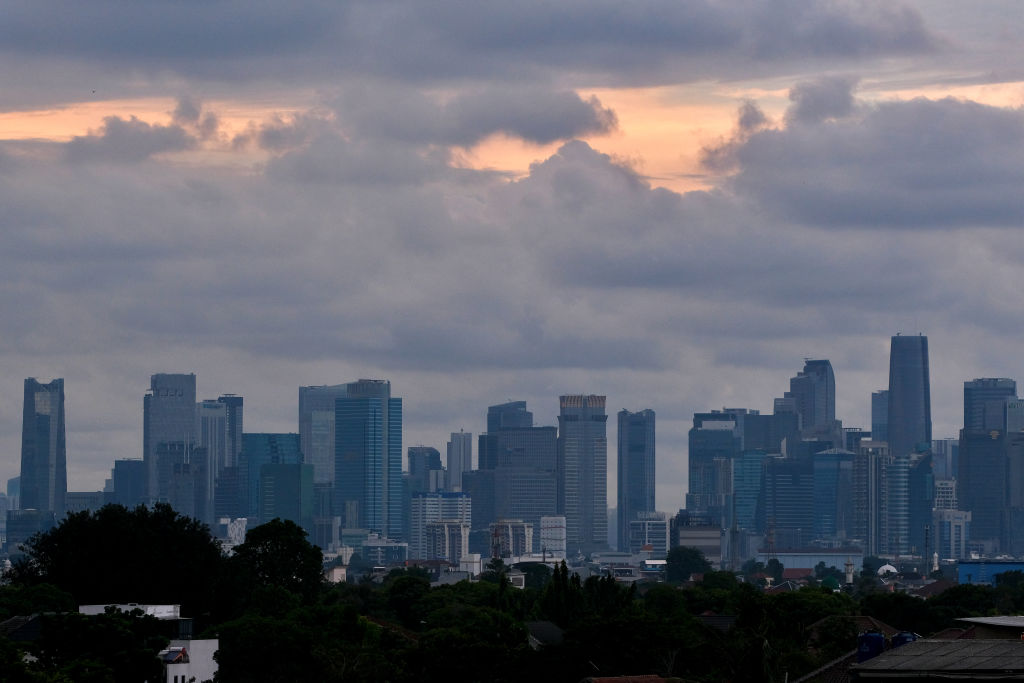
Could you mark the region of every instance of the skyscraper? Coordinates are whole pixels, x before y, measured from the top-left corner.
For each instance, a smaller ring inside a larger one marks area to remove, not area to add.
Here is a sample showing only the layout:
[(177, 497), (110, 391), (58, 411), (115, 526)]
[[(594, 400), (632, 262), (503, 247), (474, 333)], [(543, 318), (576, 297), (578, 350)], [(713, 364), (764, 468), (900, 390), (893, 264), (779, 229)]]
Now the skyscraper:
[(402, 399), (391, 396), (390, 381), (362, 379), (346, 386), (345, 396), (335, 399), (335, 499), (336, 513), (341, 515), (346, 528), (365, 528), (393, 538), (401, 537), (402, 530)]
[(793, 398), (796, 411), (801, 416), (801, 429), (806, 439), (810, 436), (826, 436), (835, 432), (835, 376), (829, 360), (806, 360), (803, 370), (790, 380), (790, 392), (785, 394), (785, 398)]
[(559, 511), (565, 515), (568, 552), (580, 551), (584, 553), (607, 548), (607, 452), (605, 396), (595, 395), (562, 395), (560, 399), (558, 450)]
[(964, 382), (964, 416), (963, 429), (972, 432), (983, 432), (1006, 429), (1006, 407), (1008, 400), (1016, 398), (1016, 381), (1006, 378), (981, 378)]
[(888, 441), (893, 457), (901, 457), (914, 452), (920, 447), (927, 449), (932, 441), (931, 424), (929, 370), (927, 337), (922, 335), (914, 336), (898, 336), (891, 337), (891, 344), (888, 401)]
[(638, 518), (639, 513), (653, 513), (655, 509), (655, 416), (654, 410), (647, 409), (634, 413), (623, 409), (618, 414), (618, 489), (617, 500), (618, 540), (619, 550), (626, 551), (629, 547), (630, 522)]
[(224, 394), (216, 400), (226, 406), (226, 451), (227, 457), (226, 462), (220, 467), (228, 467), (237, 465), (242, 446), (244, 400), (242, 396), (231, 394)]
[[(479, 436), (478, 454), (480, 470), (463, 473), (465, 489), (473, 498), (473, 530), (481, 531), (500, 519), (520, 519), (538, 529), (542, 517), (555, 515), (558, 509), (558, 436), (556, 427), (533, 427), (533, 414), (526, 410), (526, 402), (516, 401), (488, 408), (488, 426), (494, 429)], [(531, 537), (535, 550), (539, 550), (539, 534)]]
[[(143, 459), (146, 464), (148, 482), (147, 493), (149, 501), (159, 500), (166, 497), (166, 492), (159, 490), (157, 453), (162, 445), (181, 444), (186, 457), (196, 442), (196, 374), (171, 374), (159, 373), (151, 376), (151, 388), (144, 398), (144, 415), (143, 436), (144, 444)], [(169, 452), (176, 449), (164, 449)]]
[(472, 434), (460, 430), (460, 432), (452, 432), (450, 440), (447, 445), (447, 490), (452, 491), (462, 491), (462, 474), (472, 470)]
[(335, 479), (335, 452), (336, 440), (335, 436), (336, 399), (347, 395), (347, 384), (327, 386), (307, 386), (299, 387), (299, 431), (302, 451), (306, 462), (314, 466), (314, 483), (333, 483)]
[(872, 392), (871, 399), (871, 439), (875, 441), (888, 442), (888, 426), (889, 394), (888, 390), (881, 390)]
[(58, 519), (64, 515), (66, 505), (67, 477), (64, 402), (65, 397), (63, 379), (56, 379), (47, 384), (42, 384), (32, 377), (24, 381), (24, 392), (20, 489), (20, 508), (24, 510), (32, 509), (55, 514)]

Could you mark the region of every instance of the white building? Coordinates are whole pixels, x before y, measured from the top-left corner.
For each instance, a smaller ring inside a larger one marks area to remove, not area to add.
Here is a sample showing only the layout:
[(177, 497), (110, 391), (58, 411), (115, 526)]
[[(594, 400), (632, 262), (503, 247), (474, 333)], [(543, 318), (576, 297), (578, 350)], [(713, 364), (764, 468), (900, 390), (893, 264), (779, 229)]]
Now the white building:
[(468, 494), (459, 492), (421, 492), (413, 494), (411, 501), (411, 511), (409, 549), (410, 559), (438, 559), (433, 553), (433, 547), (427, 535), (427, 525), (445, 520), (456, 522), (470, 526), (472, 521), (472, 510), (471, 499)]
[(545, 559), (562, 560), (566, 559), (566, 518), (562, 516), (543, 516), (540, 521), (541, 526), (540, 533), (541, 552)]

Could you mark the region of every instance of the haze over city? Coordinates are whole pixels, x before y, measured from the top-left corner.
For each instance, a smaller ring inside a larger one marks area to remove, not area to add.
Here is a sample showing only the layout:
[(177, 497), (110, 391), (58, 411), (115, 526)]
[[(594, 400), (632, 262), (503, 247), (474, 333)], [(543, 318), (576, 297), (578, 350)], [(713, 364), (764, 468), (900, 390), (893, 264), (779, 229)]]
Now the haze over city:
[[(977, 377), (1024, 378), (1018, 352), (1024, 305), (1015, 293), (1024, 248), (1013, 232), (1023, 220), (1024, 131), (1021, 14), (1015, 2), (687, 2), (466, 5), (461, 3), (209, 4), (202, 15), (173, 4), (8, 4), (0, 34), (5, 69), (0, 74), (0, 304), (5, 325), (0, 347), (0, 482), (18, 475), (24, 377), (65, 378), (69, 489), (100, 489), (114, 459), (142, 457), (142, 399), (153, 373), (196, 373), (200, 399), (233, 392), (246, 397), (246, 432), (296, 432), (298, 387), (386, 377), (404, 401), (404, 444), (443, 447), (452, 431), (484, 431), (487, 405), (525, 399), (541, 425), (556, 424), (559, 394), (607, 394), (609, 412), (653, 408), (658, 414), (658, 510), (676, 511), (687, 489), (686, 435), (694, 413), (730, 406), (769, 411), (807, 358), (828, 358), (836, 372), (836, 413), (845, 426), (870, 428), (870, 392), (887, 387), (890, 335), (924, 333), (930, 338), (933, 435), (955, 437), (962, 423), (962, 382)], [(614, 500), (614, 447), (609, 447), (609, 500)]]

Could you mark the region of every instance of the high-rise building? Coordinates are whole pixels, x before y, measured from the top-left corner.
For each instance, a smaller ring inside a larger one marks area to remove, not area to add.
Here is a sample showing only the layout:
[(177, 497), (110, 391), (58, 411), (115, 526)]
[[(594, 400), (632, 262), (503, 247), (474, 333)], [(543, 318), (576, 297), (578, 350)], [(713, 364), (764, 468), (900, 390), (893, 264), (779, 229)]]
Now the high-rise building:
[(64, 379), (56, 379), (47, 384), (42, 384), (32, 377), (24, 381), (24, 393), (20, 484), (20, 509), (25, 510), (35, 510), (52, 513), (58, 518), (63, 516), (66, 508), (67, 476), (64, 399)]
[(238, 465), (238, 459), (242, 446), (244, 400), (242, 396), (231, 394), (223, 394), (216, 400), (226, 406), (226, 458), (223, 464), (217, 464), (221, 468)]
[[(411, 505), (411, 532), (409, 540), (409, 551), (411, 559), (440, 559), (434, 554), (427, 528), (429, 524), (447, 521), (467, 526), (465, 538), (468, 544), (468, 532), (472, 517), (472, 501), (466, 493), (458, 492), (419, 492), (413, 494)], [(441, 560), (448, 556), (441, 556)]]
[(624, 552), (639, 553), (646, 548), (650, 549), (652, 559), (663, 559), (667, 554), (670, 548), (670, 523), (668, 513), (653, 511), (639, 512), (635, 519), (630, 520), (626, 546)]
[(871, 439), (875, 441), (887, 442), (888, 436), (889, 390), (879, 390), (872, 392), (871, 398)]
[(452, 432), (450, 440), (447, 445), (447, 477), (446, 488), (451, 491), (462, 491), (462, 474), (472, 470), (472, 434), (461, 430), (457, 432)]
[(427, 446), (410, 446), (407, 453), (409, 466), (408, 470), (412, 483), (412, 492), (418, 492), (435, 491), (443, 488), (444, 480), (444, 474), (439, 451), (435, 448)]
[(396, 539), (402, 535), (402, 399), (391, 396), (390, 381), (362, 379), (346, 386), (345, 396), (335, 398), (335, 507), (346, 528), (365, 528)]
[(607, 495), (607, 451), (605, 395), (576, 395), (560, 396), (558, 455), (559, 512), (566, 516), (568, 552), (580, 551), (587, 554), (593, 551), (606, 549), (608, 544)]
[[(558, 511), (558, 435), (556, 427), (533, 427), (533, 417), (522, 400), (488, 408), (488, 423), (495, 429), (480, 435), (478, 449), (480, 470), (463, 473), (463, 488), (473, 496), (473, 531), (480, 532), (499, 519), (520, 519), (538, 529), (542, 517), (555, 515)], [(539, 535), (535, 534), (530, 536), (534, 551), (538, 550)]]
[(267, 523), (276, 518), (292, 521), (312, 535), (313, 531), (313, 466), (308, 464), (292, 463), (265, 463), (260, 466), (258, 492), (258, 515), (261, 523)]
[(790, 392), (784, 394), (786, 398), (792, 397), (801, 421), (801, 429), (806, 438), (810, 435), (829, 435), (835, 431), (835, 376), (829, 360), (806, 360), (803, 370), (790, 380)]
[(314, 465), (314, 483), (333, 483), (335, 479), (335, 453), (336, 441), (335, 436), (336, 400), (347, 395), (347, 384), (327, 386), (304, 386), (299, 388), (299, 431), (302, 450), (306, 463)]
[(888, 442), (892, 456), (901, 457), (930, 447), (932, 436), (928, 350), (927, 336), (912, 336), (896, 335), (891, 338), (888, 407)]
[(147, 480), (145, 463), (141, 460), (120, 459), (115, 461), (112, 475), (114, 491), (113, 502), (131, 509), (146, 502), (146, 492)]
[(716, 524), (722, 525), (729, 506), (729, 497), (732, 492), (732, 461), (743, 451), (744, 420), (747, 410), (733, 410), (694, 414), (693, 425), (688, 434), (688, 492), (686, 496), (686, 510), (695, 513), (708, 513)]
[(966, 431), (981, 432), (1006, 429), (1006, 407), (1008, 400), (1016, 398), (1016, 381), (1005, 378), (981, 378), (964, 382), (964, 420), (963, 427)]
[(162, 444), (181, 444), (181, 450), (187, 453), (196, 443), (196, 374), (175, 374), (159, 373), (151, 376), (151, 388), (144, 397), (144, 413), (143, 436), (144, 444), (143, 459), (146, 464), (148, 481), (146, 494), (151, 502), (167, 498), (167, 492), (159, 490), (157, 453)]
[(246, 517), (259, 518), (261, 513), (260, 482), (263, 466), (271, 464), (286, 465), (302, 464), (299, 435), (292, 433), (244, 433), (242, 441), (242, 450), (240, 456), (238, 492), (241, 499), (239, 507)]
[(655, 411), (647, 409), (635, 413), (622, 409), (618, 414), (618, 492), (617, 497), (618, 543), (620, 551), (628, 551), (630, 524), (641, 513), (655, 512)]

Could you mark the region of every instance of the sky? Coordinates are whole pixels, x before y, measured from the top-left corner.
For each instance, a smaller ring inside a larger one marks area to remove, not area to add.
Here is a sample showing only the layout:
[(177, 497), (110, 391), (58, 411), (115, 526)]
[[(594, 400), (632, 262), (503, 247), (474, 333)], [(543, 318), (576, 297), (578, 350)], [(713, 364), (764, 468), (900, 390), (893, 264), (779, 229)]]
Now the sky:
[(232, 392), (245, 396), (245, 431), (297, 431), (297, 387), (384, 377), (404, 400), (404, 444), (444, 447), (451, 431), (482, 431), (488, 404), (525, 399), (538, 424), (556, 424), (559, 394), (592, 393), (609, 397), (609, 505), (615, 504), (615, 412), (651, 408), (657, 412), (657, 507), (671, 513), (685, 504), (687, 432), (694, 412), (729, 406), (769, 411), (807, 358), (829, 358), (836, 372), (837, 416), (849, 427), (870, 427), (870, 392), (887, 386), (889, 337), (897, 333), (929, 335), (934, 437), (955, 437), (962, 422), (962, 382), (976, 377), (1023, 378), (1024, 299), (1017, 292), (1024, 255), (1024, 69), (1024, 8), (1015, 0), (692, 0), (517, 2), (166, 2), (10, 0), (0, 30), (0, 465), (0, 482), (19, 474), (23, 378), (65, 378), (69, 490), (99, 490), (115, 459), (142, 457), (142, 397), (154, 372), (195, 372), (201, 399)]

